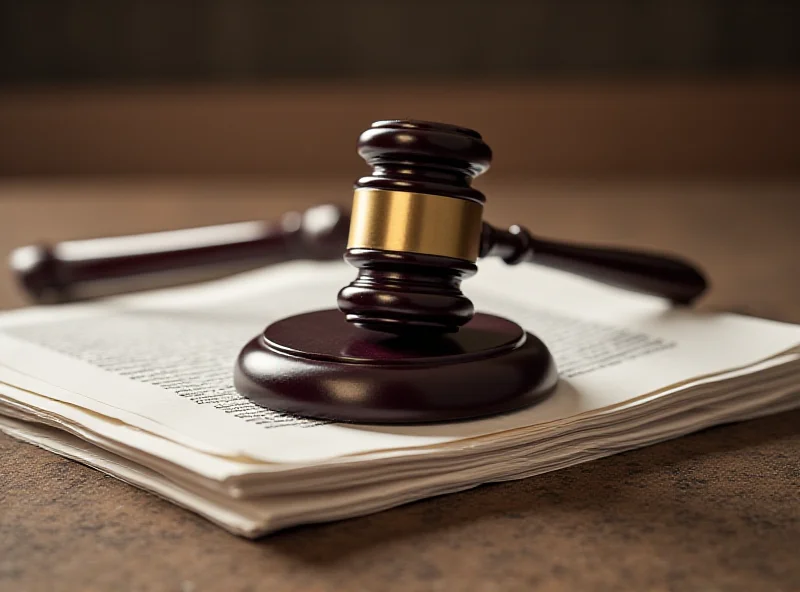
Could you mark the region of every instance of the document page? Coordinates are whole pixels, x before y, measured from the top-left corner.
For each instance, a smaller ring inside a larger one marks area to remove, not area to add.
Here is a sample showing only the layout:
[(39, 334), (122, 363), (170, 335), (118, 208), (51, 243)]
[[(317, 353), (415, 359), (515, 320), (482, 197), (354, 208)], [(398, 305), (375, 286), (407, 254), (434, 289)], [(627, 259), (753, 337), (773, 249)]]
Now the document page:
[(631, 294), (558, 272), (529, 265), (512, 268), (487, 260), (476, 277), (464, 283), (464, 290), (479, 310), (509, 317), (540, 337), (553, 352), (562, 380), (553, 396), (525, 410), (491, 418), (452, 424), (404, 427), (357, 426), (308, 420), (263, 409), (236, 393), (232, 383), (233, 364), (241, 347), (271, 322), (289, 315), (335, 306), (336, 292), (356, 275), (354, 270), (342, 263), (291, 263), (208, 284), (70, 306), (32, 308), (0, 315), (0, 382), (81, 407), (102, 409), (103, 415), (193, 448), (246, 463), (313, 464), (355, 455), (405, 451), (487, 437), (500, 432), (556, 422), (631, 402), (688, 380), (746, 367), (800, 346), (800, 327), (728, 315), (675, 310), (659, 299)]

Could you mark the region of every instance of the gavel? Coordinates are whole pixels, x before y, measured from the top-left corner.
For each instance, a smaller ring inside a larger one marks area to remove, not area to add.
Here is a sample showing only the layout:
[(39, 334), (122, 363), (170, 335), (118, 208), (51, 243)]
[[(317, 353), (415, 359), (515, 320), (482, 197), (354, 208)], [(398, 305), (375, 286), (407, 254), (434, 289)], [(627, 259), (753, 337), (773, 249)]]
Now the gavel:
[(128, 237), (109, 238), (22, 247), (12, 252), (11, 263), (25, 290), (37, 302), (64, 302), (215, 277), (293, 259), (329, 260), (341, 257), (357, 269), (357, 277), (338, 293), (338, 310), (313, 311), (275, 322), (243, 348), (235, 365), (234, 382), (240, 393), (272, 409), (311, 417), (359, 422), (400, 423), (456, 420), (510, 411), (528, 405), (552, 391), (558, 379), (555, 365), (544, 343), (517, 324), (497, 316), (478, 313), (461, 290), (461, 282), (477, 272), (477, 259), (497, 256), (510, 265), (529, 262), (557, 268), (629, 290), (659, 296), (681, 305), (689, 304), (706, 290), (706, 280), (699, 270), (681, 258), (630, 250), (577, 245), (534, 237), (521, 225), (502, 230), (482, 220), (486, 197), (470, 183), (489, 168), (493, 153), (477, 131), (453, 125), (412, 120), (388, 120), (376, 122), (358, 138), (358, 152), (373, 171), (356, 182), (351, 213), (331, 204), (286, 214), (277, 222), (249, 222)]

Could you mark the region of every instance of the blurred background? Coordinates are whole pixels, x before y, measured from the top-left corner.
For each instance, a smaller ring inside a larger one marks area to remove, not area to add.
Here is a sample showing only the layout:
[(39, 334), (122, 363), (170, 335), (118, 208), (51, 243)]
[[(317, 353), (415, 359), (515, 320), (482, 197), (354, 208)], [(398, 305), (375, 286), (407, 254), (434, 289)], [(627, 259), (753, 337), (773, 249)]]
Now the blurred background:
[[(666, 248), (722, 265), (728, 244), (766, 244), (752, 233), (767, 232), (777, 244), (737, 258), (738, 269), (750, 269), (762, 281), (769, 249), (795, 248), (800, 152), (800, 2), (775, 0), (410, 0), (401, 3), (357, 0), (149, 0), (0, 0), (0, 250), (31, 241), (118, 234), (273, 216), (288, 208), (350, 199), (350, 182), (367, 170), (354, 151), (356, 137), (374, 120), (390, 118), (432, 119), (476, 128), (494, 149), (494, 167), (478, 184), (490, 195), (486, 215), (499, 224), (520, 222), (557, 237)], [(0, 282), (0, 305), (20, 304), (19, 294)]]
[(250, 0), (201, 0), (161, 2), (142, 0), (10, 0), (2, 1), (3, 81), (13, 84), (258, 82), (285, 79), (417, 80), (522, 78), (527, 79), (791, 74), (797, 65), (797, 2), (744, 0), (495, 0), (407, 0), (401, 3), (358, 0), (306, 0), (301, 2)]
[(375, 118), (432, 118), (477, 128), (496, 149), (496, 173), (570, 177), (654, 175), (788, 175), (796, 172), (800, 156), (797, 74), (800, 63), (800, 2), (775, 0), (408, 0), (402, 3), (359, 0), (171, 0), (0, 0), (0, 134), (0, 173), (7, 175), (88, 174), (343, 174), (360, 166), (353, 150), (354, 137)]

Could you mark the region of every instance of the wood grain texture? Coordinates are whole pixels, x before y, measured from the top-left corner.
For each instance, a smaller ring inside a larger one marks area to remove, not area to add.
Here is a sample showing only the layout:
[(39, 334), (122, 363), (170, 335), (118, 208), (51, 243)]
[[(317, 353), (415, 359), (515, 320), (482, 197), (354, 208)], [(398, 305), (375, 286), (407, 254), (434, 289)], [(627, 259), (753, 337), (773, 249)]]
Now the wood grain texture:
[[(530, 479), (424, 501), (363, 518), (290, 530), (256, 543), (237, 539), (186, 511), (90, 469), (5, 437), (0, 438), (0, 589), (21, 590), (355, 590), (791, 590), (800, 585), (800, 567), (796, 559), (800, 530), (797, 460), (800, 455), (800, 411), (702, 432), (685, 438)], [(669, 250), (695, 259), (708, 271), (713, 290), (700, 303), (705, 309), (732, 309), (800, 323), (800, 234), (800, 184), (782, 183), (500, 183), (491, 178), (480, 184), (487, 197), (487, 219), (502, 226), (520, 222), (544, 237)], [(97, 181), (4, 182), (0, 187), (0, 251), (37, 239), (62, 239), (146, 231), (275, 216), (282, 211), (324, 201), (348, 202), (351, 196), (351, 178), (297, 183), (258, 182)], [(23, 304), (6, 273), (0, 280), (0, 302), (7, 307)]]

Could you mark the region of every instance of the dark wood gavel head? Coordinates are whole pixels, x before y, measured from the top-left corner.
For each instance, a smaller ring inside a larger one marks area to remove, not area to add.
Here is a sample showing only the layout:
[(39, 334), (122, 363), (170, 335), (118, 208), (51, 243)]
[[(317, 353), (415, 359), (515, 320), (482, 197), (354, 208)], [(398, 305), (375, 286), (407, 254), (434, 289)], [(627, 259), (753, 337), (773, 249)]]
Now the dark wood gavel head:
[(484, 195), (470, 185), (472, 180), (490, 167), (492, 151), (476, 131), (452, 125), (411, 120), (377, 121), (358, 138), (358, 154), (373, 168), (372, 173), (356, 181), (349, 236), (345, 260), (359, 270), (356, 279), (338, 293), (338, 305), (348, 321), (364, 328), (398, 334), (455, 332), (474, 316), (474, 306), (460, 290), (461, 281), (477, 272), (476, 262), (480, 251)]

